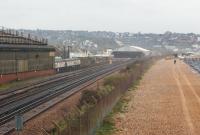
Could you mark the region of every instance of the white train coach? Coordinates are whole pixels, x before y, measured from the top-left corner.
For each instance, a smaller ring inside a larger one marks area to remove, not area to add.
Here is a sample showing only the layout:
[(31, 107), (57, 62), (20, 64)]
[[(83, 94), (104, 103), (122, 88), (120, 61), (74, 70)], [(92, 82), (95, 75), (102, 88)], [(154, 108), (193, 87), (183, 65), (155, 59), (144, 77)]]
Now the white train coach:
[(76, 58), (72, 58), (74, 59), (60, 59), (55, 61), (55, 70), (58, 72), (66, 72), (70, 71), (77, 70), (79, 69), (81, 64), (81, 60)]

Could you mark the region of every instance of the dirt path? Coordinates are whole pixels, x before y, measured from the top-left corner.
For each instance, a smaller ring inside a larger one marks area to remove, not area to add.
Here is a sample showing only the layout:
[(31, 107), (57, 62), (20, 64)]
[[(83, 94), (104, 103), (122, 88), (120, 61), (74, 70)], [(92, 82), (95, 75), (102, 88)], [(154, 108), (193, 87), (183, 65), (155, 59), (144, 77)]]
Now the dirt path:
[(191, 69), (187, 65), (180, 61), (179, 60), (175, 66), (172, 60), (161, 60), (154, 65), (146, 74), (142, 80), (141, 84), (135, 92), (131, 92), (129, 96), (133, 97), (129, 103), (127, 113), (116, 115), (116, 125), (119, 130), (116, 135), (200, 135), (200, 75), (193, 73)]

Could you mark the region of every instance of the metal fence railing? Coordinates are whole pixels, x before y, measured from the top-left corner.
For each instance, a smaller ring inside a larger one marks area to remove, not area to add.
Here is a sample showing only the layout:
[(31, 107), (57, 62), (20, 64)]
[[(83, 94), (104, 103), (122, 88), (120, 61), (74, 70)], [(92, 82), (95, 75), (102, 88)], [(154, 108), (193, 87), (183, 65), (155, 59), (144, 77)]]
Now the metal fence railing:
[(36, 36), (30, 35), (32, 34), (21, 32), (23, 31), (18, 31), (16, 30), (3, 27), (0, 26), (0, 44), (19, 44), (36, 45), (46, 45), (48, 44), (48, 40), (44, 38), (40, 38)]

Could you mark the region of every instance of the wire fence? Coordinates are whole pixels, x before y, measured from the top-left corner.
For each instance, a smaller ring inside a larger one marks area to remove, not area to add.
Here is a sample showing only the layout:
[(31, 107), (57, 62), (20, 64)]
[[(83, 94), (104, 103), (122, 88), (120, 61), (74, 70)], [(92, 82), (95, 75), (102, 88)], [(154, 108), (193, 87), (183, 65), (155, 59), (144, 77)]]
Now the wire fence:
[(112, 111), (112, 109), (123, 94), (124, 93), (133, 85), (133, 83), (140, 79), (145, 70), (147, 69), (152, 62), (152, 61), (148, 59), (149, 60), (145, 60), (138, 62), (140, 63), (136, 62), (132, 71), (129, 71), (129, 67), (124, 71), (120, 71), (124, 73), (126, 75), (119, 80), (113, 83), (114, 85), (114, 89), (107, 94), (103, 96), (100, 97), (100, 99), (93, 97), (92, 96), (93, 101), (90, 101), (96, 104), (92, 106), (86, 102), (84, 102), (84, 105), (85, 109), (78, 107), (76, 107), (74, 113), (72, 113), (68, 115), (63, 118), (64, 119), (62, 123), (56, 124), (55, 123), (55, 128), (48, 134), (55, 135), (94, 135), (96, 130), (101, 124), (105, 116)]

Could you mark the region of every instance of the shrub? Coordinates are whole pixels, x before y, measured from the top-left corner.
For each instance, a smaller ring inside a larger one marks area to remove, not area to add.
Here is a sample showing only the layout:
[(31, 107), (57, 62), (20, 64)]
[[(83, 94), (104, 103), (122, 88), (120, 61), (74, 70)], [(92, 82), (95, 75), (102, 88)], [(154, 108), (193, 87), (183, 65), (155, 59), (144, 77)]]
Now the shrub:
[(118, 85), (118, 83), (119, 85), (121, 81), (124, 80), (125, 77), (122, 75), (114, 75), (112, 76), (111, 76), (105, 79), (104, 83), (102, 84), (105, 86), (114, 86), (114, 87)]
[(89, 105), (95, 105), (96, 103), (94, 99), (94, 97), (97, 101), (101, 98), (100, 97), (97, 91), (90, 90), (86, 90), (82, 92), (82, 94), (79, 105), (78, 106), (80, 107), (84, 105), (86, 103)]

